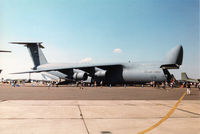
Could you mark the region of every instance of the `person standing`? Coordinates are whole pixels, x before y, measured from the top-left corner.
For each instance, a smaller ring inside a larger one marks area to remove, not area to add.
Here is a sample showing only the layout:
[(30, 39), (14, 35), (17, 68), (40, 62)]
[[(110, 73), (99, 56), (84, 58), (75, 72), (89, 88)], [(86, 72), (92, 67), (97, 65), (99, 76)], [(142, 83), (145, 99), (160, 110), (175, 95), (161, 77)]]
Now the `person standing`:
[(103, 81), (100, 82), (101, 88), (103, 87)]
[(200, 92), (200, 81), (197, 85), (197, 86)]
[(165, 88), (165, 82), (162, 82), (161, 86), (164, 90)]
[(83, 85), (84, 87), (83, 83), (84, 85), (83, 80), (81, 80), (80, 83), (80, 89), (84, 90), (83, 89)]
[(187, 84), (187, 95), (190, 95), (191, 93), (191, 86), (189, 82)]

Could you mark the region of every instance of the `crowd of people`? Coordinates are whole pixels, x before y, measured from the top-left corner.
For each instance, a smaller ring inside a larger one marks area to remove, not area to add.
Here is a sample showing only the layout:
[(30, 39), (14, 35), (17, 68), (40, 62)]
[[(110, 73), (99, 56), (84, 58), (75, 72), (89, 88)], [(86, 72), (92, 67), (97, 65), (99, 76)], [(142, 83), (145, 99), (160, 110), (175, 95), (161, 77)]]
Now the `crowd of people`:
[[(177, 87), (186, 88), (187, 90), (187, 95), (190, 95), (191, 93), (191, 87), (198, 88), (200, 92), (200, 82), (196, 83), (189, 82), (185, 82), (173, 81), (173, 80), (170, 82), (166, 82), (168, 81), (163, 82), (159, 82), (153, 81), (147, 84), (146, 85), (150, 85), (151, 87), (158, 88), (166, 89), (168, 92), (168, 88), (172, 88)], [(112, 85), (111, 84), (105, 85), (103, 82), (103, 81), (98, 82), (98, 84), (95, 80), (93, 83), (86, 83), (83, 81), (78, 81), (75, 83), (71, 85), (74, 86), (81, 88), (79, 89), (83, 89), (85, 87), (100, 87), (102, 88), (104, 86), (112, 87)], [(56, 87), (54, 86), (58, 87), (59, 83), (58, 81), (43, 81), (42, 83), (43, 85), (47, 85), (50, 89), (50, 87)], [(20, 83), (16, 81), (10, 81), (9, 84), (14, 87), (20, 87), (21, 85), (25, 85), (25, 83), (24, 81), (20, 81)], [(37, 83), (32, 81), (31, 80), (31, 85), (33, 86), (37, 85)], [(122, 84), (124, 85), (120, 85), (125, 87), (127, 87), (127, 84)], [(141, 84), (143, 88), (145, 85), (143, 84)]]
[(160, 88), (166, 89), (166, 87), (174, 88), (175, 87), (187, 88), (187, 95), (191, 95), (191, 87), (198, 88), (200, 92), (200, 82), (196, 83), (190, 82), (177, 82), (173, 81), (169, 83), (167, 82), (160, 82), (162, 83), (153, 81), (151, 83), (150, 81), (150, 86), (156, 88), (157, 87), (158, 88), (162, 87)]

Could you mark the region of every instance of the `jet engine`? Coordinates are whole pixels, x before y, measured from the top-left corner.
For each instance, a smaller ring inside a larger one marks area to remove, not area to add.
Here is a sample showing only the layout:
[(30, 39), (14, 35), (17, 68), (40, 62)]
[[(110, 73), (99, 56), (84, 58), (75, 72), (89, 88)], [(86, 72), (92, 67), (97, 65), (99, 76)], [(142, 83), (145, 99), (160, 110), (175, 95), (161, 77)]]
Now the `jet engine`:
[(78, 80), (87, 80), (88, 76), (87, 73), (81, 72), (77, 73), (74, 73), (73, 75), (73, 79)]
[(106, 71), (104, 70), (100, 70), (95, 73), (95, 77), (100, 78), (105, 78), (106, 74)]

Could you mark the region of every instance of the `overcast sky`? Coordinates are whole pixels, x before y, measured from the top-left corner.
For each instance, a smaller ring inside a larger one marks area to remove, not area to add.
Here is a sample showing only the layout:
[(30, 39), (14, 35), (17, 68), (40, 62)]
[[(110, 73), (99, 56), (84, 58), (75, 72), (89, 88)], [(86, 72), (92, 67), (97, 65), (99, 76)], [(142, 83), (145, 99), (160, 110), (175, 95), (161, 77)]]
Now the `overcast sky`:
[[(0, 68), (5, 69), (0, 77), (9, 78), (28, 78), (28, 74), (24, 75), (10, 75), (11, 72), (26, 71), (33, 67), (32, 61), (26, 48), (22, 46), (8, 44), (8, 42), (15, 41), (42, 41), (45, 47), (44, 52), (49, 62), (81, 62), (109, 62), (148, 61), (162, 61), (169, 50), (177, 45), (182, 44), (184, 49), (184, 58), (183, 65), (180, 70), (174, 70), (176, 77), (180, 78), (180, 72), (187, 72), (189, 76), (196, 78), (200, 78), (200, 73), (199, 20), (199, 0), (0, 0), (0, 49), (12, 50), (12, 54), (4, 53), (0, 53)], [(41, 75), (33, 75), (32, 77), (39, 78)]]

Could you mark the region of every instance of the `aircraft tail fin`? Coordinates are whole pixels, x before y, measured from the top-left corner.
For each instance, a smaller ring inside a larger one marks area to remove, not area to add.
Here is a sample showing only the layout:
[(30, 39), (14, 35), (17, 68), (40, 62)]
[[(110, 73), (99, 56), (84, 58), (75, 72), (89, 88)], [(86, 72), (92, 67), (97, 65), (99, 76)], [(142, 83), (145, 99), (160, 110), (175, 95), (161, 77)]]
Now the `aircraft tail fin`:
[(9, 42), (12, 44), (19, 44), (23, 45), (28, 48), (29, 52), (34, 64), (34, 68), (33, 68), (34, 70), (37, 69), (37, 66), (48, 63), (41, 49), (41, 48), (45, 48), (41, 45), (43, 43), (41, 42)]
[(185, 72), (182, 72), (181, 75), (181, 80), (188, 80), (189, 78)]
[(166, 69), (179, 69), (180, 65), (182, 65), (183, 57), (183, 47), (180, 45), (176, 47), (171, 50), (167, 55), (166, 59), (165, 64), (161, 65), (161, 68)]

